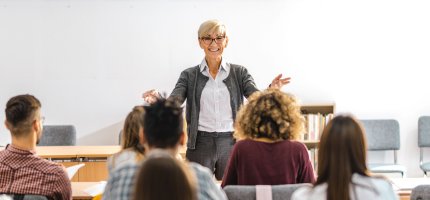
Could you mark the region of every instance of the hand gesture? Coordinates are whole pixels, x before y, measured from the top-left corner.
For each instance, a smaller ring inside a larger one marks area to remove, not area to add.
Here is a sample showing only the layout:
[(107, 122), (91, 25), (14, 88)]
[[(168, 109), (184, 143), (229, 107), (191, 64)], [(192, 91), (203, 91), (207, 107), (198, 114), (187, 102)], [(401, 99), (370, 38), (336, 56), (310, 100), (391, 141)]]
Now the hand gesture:
[(291, 78), (290, 77), (284, 78), (282, 78), (282, 74), (279, 74), (279, 75), (275, 77), (272, 81), (272, 82), (269, 87), (269, 88), (280, 89), (285, 85), (289, 83)]
[(144, 100), (146, 102), (150, 104), (155, 102), (159, 97), (160, 99), (159, 93), (154, 89), (147, 91), (143, 93), (142, 97)]

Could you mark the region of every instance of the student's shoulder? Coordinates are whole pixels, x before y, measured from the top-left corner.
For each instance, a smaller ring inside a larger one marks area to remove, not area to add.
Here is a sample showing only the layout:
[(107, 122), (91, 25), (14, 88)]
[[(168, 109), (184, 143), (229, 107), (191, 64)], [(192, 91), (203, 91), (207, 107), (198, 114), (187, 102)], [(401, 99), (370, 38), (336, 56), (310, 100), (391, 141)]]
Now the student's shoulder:
[(305, 150), (307, 151), (307, 148), (305, 144), (299, 141), (295, 140), (286, 140), (283, 142), (287, 145), (291, 145), (290, 146), (296, 149)]
[(312, 186), (308, 185), (301, 187), (296, 190), (292, 195), (291, 200), (303, 200), (310, 199), (311, 193), (312, 195), (313, 190)]
[(211, 177), (211, 173), (209, 169), (197, 163), (191, 162), (189, 162), (189, 167), (194, 171), (196, 176), (198, 179), (204, 177)]

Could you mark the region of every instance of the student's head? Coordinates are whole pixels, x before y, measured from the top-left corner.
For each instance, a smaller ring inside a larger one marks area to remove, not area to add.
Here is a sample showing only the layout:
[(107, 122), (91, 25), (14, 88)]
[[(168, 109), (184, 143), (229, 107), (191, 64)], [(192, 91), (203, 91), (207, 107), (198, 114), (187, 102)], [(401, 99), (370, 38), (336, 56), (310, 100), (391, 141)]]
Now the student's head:
[(145, 137), (147, 143), (150, 148), (173, 148), (177, 146), (182, 144), (185, 140), (183, 128), (183, 110), (180, 105), (178, 101), (172, 98), (166, 99), (162, 98), (150, 105), (145, 107), (144, 129), (144, 133)]
[(366, 165), (366, 142), (364, 132), (362, 126), (352, 116), (340, 115), (330, 121), (324, 130), (320, 139), (318, 155), (318, 176), (316, 184), (328, 183), (327, 195), (328, 193), (327, 199), (340, 200), (349, 199), (349, 184), (352, 178), (352, 174), (356, 173), (361, 175), (368, 176), (368, 171)]
[(184, 163), (174, 158), (170, 155), (164, 154), (165, 155), (152, 156), (150, 155), (143, 163), (137, 175), (137, 180), (134, 195), (134, 200), (169, 200), (173, 199), (180, 200), (197, 200), (197, 189), (196, 180), (193, 173), (190, 170)]
[(296, 139), (303, 129), (304, 121), (300, 111), (300, 107), (293, 96), (282, 92), (283, 91), (272, 89), (261, 91), (262, 92), (256, 92), (248, 99), (248, 103), (243, 106), (238, 112), (235, 125), (236, 127), (235, 138), (240, 139), (248, 138), (252, 139), (259, 138), (267, 138), (273, 140), (277, 140)]
[(35, 97), (31, 95), (27, 94), (25, 95), (20, 95), (13, 97), (7, 102), (5, 110), (6, 117), (5, 124), (11, 133), (12, 137), (17, 139), (29, 137), (34, 136), (30, 134), (36, 134), (37, 144), (40, 139), (42, 135), (42, 131), (43, 127), (42, 125), (41, 108), (41, 104), (39, 100)]
[(143, 144), (142, 144), (140, 139), (140, 135), (143, 134), (143, 127), (142, 127), (144, 116), (144, 110), (143, 106), (135, 106), (132, 111), (128, 114), (125, 120), (122, 135), (121, 145), (122, 149), (128, 149), (130, 148), (137, 152), (141, 154), (144, 154), (144, 149)]

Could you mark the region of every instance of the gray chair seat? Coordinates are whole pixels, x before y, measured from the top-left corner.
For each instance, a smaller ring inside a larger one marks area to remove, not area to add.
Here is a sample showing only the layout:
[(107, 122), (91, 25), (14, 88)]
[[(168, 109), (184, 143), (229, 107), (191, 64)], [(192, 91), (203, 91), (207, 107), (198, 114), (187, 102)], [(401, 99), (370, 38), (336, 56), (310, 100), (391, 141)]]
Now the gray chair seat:
[(410, 200), (430, 200), (430, 185), (420, 185), (411, 190), (411, 195)]
[[(224, 188), (224, 190), (229, 200), (256, 200), (256, 186), (250, 185), (229, 185)], [(271, 186), (272, 192), (272, 199), (275, 200), (290, 200), (292, 195), (294, 191), (301, 187), (306, 186), (311, 186), (311, 184), (305, 184), (293, 184), (277, 185), (273, 185)]]
[(370, 171), (378, 173), (385, 173), (383, 172), (390, 173), (401, 173), (406, 174), (407, 171), (405, 166), (401, 165), (391, 164), (369, 164), (368, 166)]
[(72, 146), (76, 145), (76, 130), (74, 126), (72, 125), (44, 125), (43, 130), (42, 137), (38, 145), (39, 146)]
[(430, 171), (430, 162), (425, 162), (427, 163), (422, 163), (420, 166), (420, 168), (424, 171)]
[(3, 200), (48, 200), (48, 198), (44, 196), (38, 195), (12, 195), (4, 194), (0, 194), (0, 199)]

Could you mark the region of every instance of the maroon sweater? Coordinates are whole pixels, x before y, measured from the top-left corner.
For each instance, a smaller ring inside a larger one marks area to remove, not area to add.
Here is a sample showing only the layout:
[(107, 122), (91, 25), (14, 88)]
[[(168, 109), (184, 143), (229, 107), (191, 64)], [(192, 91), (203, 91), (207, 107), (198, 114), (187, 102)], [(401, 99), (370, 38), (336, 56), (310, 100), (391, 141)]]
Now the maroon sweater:
[(315, 177), (307, 149), (304, 144), (299, 142), (286, 140), (273, 143), (266, 143), (248, 139), (237, 142), (233, 148), (229, 162), (225, 170), (221, 186), (224, 187), (227, 185), (275, 185), (284, 184), (307, 183), (311, 183), (315, 182)]

